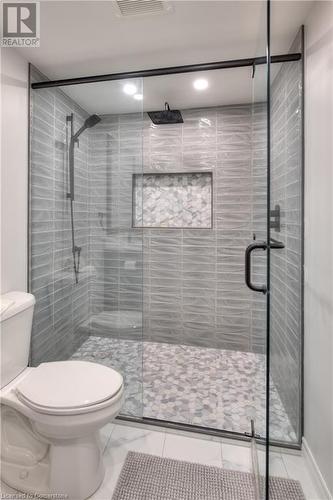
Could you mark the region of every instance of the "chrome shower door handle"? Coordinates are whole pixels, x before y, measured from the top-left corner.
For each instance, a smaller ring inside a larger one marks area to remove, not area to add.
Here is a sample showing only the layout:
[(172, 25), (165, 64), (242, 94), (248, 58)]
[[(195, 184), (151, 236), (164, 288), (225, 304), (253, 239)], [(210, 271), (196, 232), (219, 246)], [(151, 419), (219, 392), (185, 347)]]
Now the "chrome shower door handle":
[(251, 255), (253, 251), (258, 249), (267, 250), (267, 243), (262, 241), (262, 242), (258, 241), (250, 244), (246, 249), (245, 254), (245, 281), (248, 288), (254, 291), (266, 294), (267, 293), (267, 289), (266, 285), (257, 285), (252, 283), (251, 278)]

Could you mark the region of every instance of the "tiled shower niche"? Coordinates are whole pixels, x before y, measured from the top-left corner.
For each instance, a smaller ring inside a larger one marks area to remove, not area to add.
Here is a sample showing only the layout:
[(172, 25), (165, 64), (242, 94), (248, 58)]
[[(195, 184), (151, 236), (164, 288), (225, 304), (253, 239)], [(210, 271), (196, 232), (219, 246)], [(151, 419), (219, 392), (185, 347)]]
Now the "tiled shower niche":
[(171, 173), (154, 173), (133, 175), (133, 227), (180, 228), (189, 228), (212, 229), (212, 172)]

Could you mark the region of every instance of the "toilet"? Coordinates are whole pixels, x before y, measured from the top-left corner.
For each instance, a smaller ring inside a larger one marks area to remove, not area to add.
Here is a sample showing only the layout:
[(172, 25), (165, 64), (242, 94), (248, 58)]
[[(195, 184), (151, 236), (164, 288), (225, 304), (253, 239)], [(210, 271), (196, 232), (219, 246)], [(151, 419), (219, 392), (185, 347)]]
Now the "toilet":
[(100, 428), (114, 419), (121, 409), (124, 401), (123, 376), (113, 369), (94, 363), (82, 361), (63, 361), (43, 363), (35, 368), (28, 367), (32, 320), (35, 301), (33, 295), (21, 292), (11, 292), (2, 296), (6, 309), (2, 309), (0, 338), (1, 344), (1, 480), (13, 488), (22, 492), (50, 498), (50, 495), (62, 495), (66, 498), (78, 500), (86, 499), (98, 489), (104, 477), (104, 470), (99, 433)]

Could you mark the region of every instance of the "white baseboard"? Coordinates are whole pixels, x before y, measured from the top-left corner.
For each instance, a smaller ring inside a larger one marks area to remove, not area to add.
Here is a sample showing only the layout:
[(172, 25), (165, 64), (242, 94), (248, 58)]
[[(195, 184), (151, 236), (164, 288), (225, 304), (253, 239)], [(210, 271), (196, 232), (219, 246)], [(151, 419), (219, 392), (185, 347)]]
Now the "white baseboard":
[(322, 474), (315, 459), (307, 442), (303, 436), (302, 445), (302, 453), (304, 458), (306, 462), (318, 489), (320, 494), (320, 498), (324, 500), (333, 500), (333, 497), (329, 490)]

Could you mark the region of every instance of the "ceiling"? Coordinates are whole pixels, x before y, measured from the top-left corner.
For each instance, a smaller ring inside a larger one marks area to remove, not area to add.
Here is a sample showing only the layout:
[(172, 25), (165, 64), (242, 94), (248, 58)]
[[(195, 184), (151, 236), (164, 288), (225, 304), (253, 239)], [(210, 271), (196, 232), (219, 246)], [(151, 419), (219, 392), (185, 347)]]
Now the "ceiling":
[[(97, 0), (83, 1), (57, 1), (41, 0), (41, 47), (19, 49), (23, 55), (50, 79), (64, 78), (214, 61), (265, 55), (266, 27), (266, 2), (259, 0), (248, 1), (172, 0), (169, 12), (131, 17), (121, 17), (114, 0), (102, 1)], [(144, 84), (144, 109), (162, 109), (165, 100), (169, 101), (171, 107), (180, 108), (247, 102), (251, 101), (253, 89), (250, 68), (212, 71), (206, 75), (210, 87), (204, 92), (194, 91), (192, 83), (196, 75), (190, 74), (146, 78)], [(130, 112), (141, 109), (143, 103), (135, 102), (122, 92), (123, 82), (105, 82), (100, 84), (66, 87), (65, 91), (90, 112)], [(311, 5), (311, 1), (276, 1), (272, 1), (272, 54), (286, 53), (300, 26), (304, 22)], [(264, 98), (264, 71), (258, 71), (254, 86), (256, 101)]]

